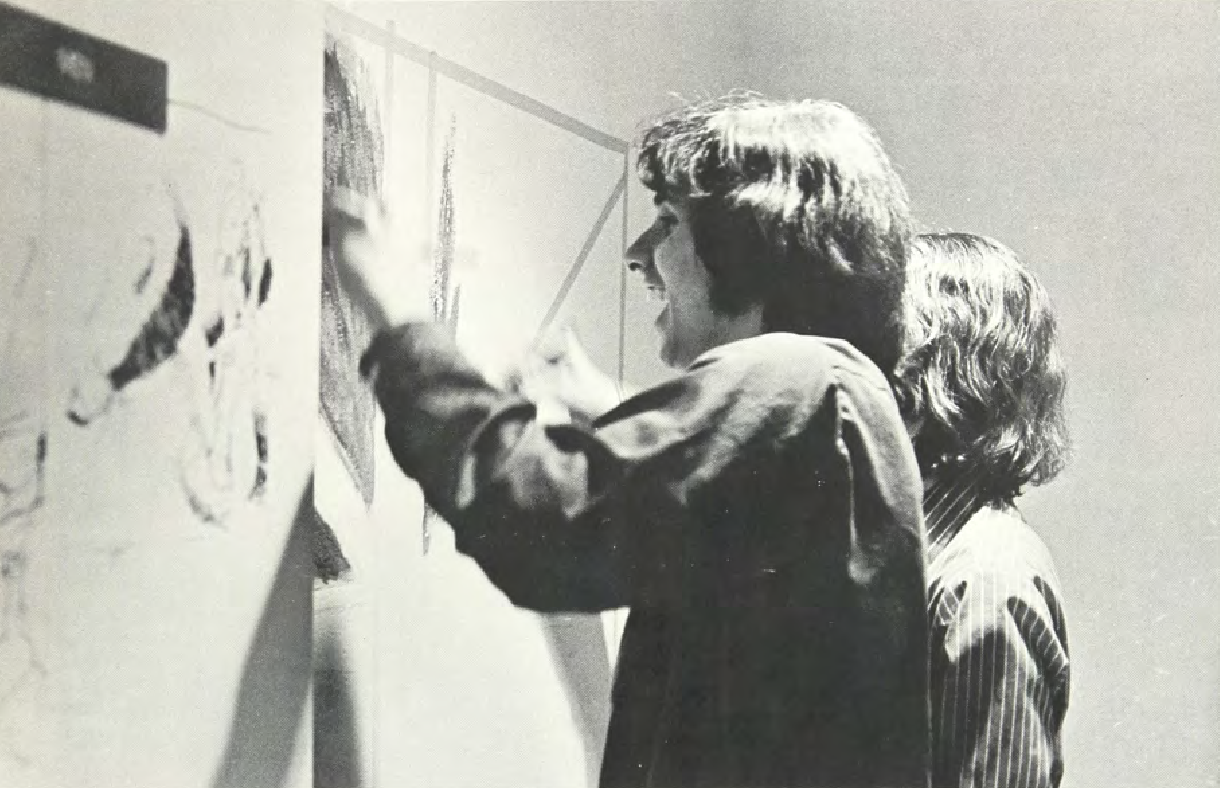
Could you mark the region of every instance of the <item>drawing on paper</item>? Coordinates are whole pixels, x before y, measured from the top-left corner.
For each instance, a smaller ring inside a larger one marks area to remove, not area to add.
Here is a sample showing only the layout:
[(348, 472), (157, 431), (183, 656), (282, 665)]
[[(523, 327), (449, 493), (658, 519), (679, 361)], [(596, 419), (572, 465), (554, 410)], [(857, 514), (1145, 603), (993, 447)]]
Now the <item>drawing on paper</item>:
[[(376, 400), (369, 386), (359, 376), (359, 357), (372, 339), (372, 330), (341, 284), (324, 231), (322, 244), (319, 363), (319, 410), (332, 435), (341, 462), (366, 507), (373, 503)], [(343, 187), (369, 197), (383, 193), (384, 143), (376, 93), (364, 63), (350, 47), (328, 32), (324, 54), (323, 175), (325, 191)], [(315, 507), (312, 513), (313, 547), (316, 577), (326, 582), (342, 578), (351, 568), (335, 534)]]
[(456, 126), (456, 118), (452, 116), (442, 159), (441, 184), (436, 242), (433, 254), (430, 296), (433, 319), (446, 325), (455, 333), (460, 303), (460, 286), (453, 279), (453, 274), (456, 252), (455, 208), (453, 194), (453, 172)]
[(44, 503), (47, 436), (45, 429), (31, 413), (19, 413), (0, 421), (0, 713), (4, 710), (8, 701), (35, 679), (46, 672), (36, 644), (28, 614), (25, 579), (28, 541), (36, 525), (36, 518)]
[[(105, 415), (125, 391), (175, 361), (187, 371), (193, 400), (187, 437), (181, 449), (180, 478), (189, 506), (205, 522), (221, 522), (237, 505), (262, 498), (270, 479), (268, 420), (262, 393), (257, 314), (272, 292), (272, 262), (265, 245), (259, 202), (239, 177), (223, 202), (213, 264), (199, 249), (176, 191), (170, 189), (178, 231), (169, 276), (118, 363), (95, 362), (72, 389), (66, 414), (73, 423), (86, 427)], [(147, 301), (159, 267), (165, 266), (166, 251), (150, 236), (135, 244), (146, 258), (129, 285), (104, 289), (85, 318), (89, 327), (100, 310), (136, 310)]]
[[(366, 505), (371, 504), (373, 493), (373, 461), (375, 402), (372, 392), (358, 375), (359, 357), (372, 339), (370, 327), (344, 290), (324, 238), (320, 324), (320, 408), (335, 437), (341, 458)], [(383, 187), (384, 147), (376, 96), (364, 64), (356, 54), (335, 37), (328, 35), (324, 59), (325, 113), (323, 130), (324, 180), (326, 189), (346, 188), (367, 196), (380, 195)]]
[[(28, 373), (37, 371), (13, 363), (19, 325), (26, 320), (40, 325), (31, 308), (29, 278), (36, 256), (32, 251), (28, 263), (17, 279), (13, 294), (6, 308), (17, 319), (7, 324), (0, 347), (0, 382), (17, 383), (0, 398), (0, 716), (21, 694), (35, 692), (47, 672), (31, 618), (27, 598), (27, 576), (29, 545), (45, 503), (45, 477), (48, 437), (37, 390), (17, 391), (23, 379), (29, 385)], [(0, 726), (0, 742), (11, 739)]]
[[(456, 127), (456, 118), (452, 115), (442, 158), (441, 183), (436, 240), (432, 258), (432, 273), (429, 293), (433, 320), (447, 326), (451, 334), (455, 335), (460, 311), (460, 284), (455, 281), (453, 276), (456, 254), (456, 214), (453, 191), (453, 173)], [(425, 506), (422, 525), (423, 552), (427, 553), (431, 537), (431, 520), (438, 515), (430, 507)]]
[[(119, 362), (105, 371), (89, 373), (72, 388), (67, 416), (77, 425), (87, 425), (107, 412), (118, 394), (134, 382), (149, 375), (175, 354), (191, 320), (195, 308), (196, 284), (191, 235), (179, 205), (178, 216), (179, 236), (171, 273), (158, 301), (152, 308)], [(159, 251), (151, 237), (143, 241), (148, 260), (131, 286), (130, 298), (139, 303), (145, 295), (158, 261)], [(94, 313), (100, 304), (94, 304)]]
[(221, 522), (238, 506), (261, 499), (267, 490), (270, 470), (268, 419), (265, 401), (259, 315), (271, 292), (273, 277), (272, 257), (267, 252), (259, 198), (242, 186), (236, 187), (225, 204), (216, 256), (217, 285), (215, 302), (202, 323), (202, 358), (191, 364), (199, 395), (190, 417), (190, 434), (183, 453), (181, 479), (189, 502), (196, 515), (207, 522)]

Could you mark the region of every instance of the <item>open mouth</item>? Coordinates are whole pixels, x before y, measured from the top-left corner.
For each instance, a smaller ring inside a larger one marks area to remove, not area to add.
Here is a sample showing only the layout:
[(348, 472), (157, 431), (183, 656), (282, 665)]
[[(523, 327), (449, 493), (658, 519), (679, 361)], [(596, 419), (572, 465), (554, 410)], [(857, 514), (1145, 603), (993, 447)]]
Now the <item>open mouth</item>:
[(659, 330), (667, 323), (669, 310), (669, 306), (667, 294), (663, 285), (655, 284), (649, 284), (647, 288), (647, 294), (648, 301), (652, 304), (660, 304), (661, 307), (655, 319), (654, 324)]
[(661, 308), (656, 315), (654, 322), (654, 327), (659, 330), (664, 332), (668, 327), (670, 319), (670, 313), (669, 304), (662, 289), (654, 293), (650, 291), (650, 298), (655, 303), (661, 304)]

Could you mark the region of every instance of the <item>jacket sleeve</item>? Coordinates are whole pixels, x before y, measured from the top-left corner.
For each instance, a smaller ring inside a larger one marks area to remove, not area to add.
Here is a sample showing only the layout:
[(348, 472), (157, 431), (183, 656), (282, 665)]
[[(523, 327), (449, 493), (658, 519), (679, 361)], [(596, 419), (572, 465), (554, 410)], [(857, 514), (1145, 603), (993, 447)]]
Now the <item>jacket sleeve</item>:
[(1044, 596), (1035, 581), (1013, 579), (998, 573), (980, 571), (960, 585), (944, 611), (939, 625), (943, 638), (934, 638), (934, 648), (932, 692), (936, 785), (957, 788), (1050, 788), (1060, 784), (1063, 768), (1060, 734), (1068, 696), (1068, 657), (1061, 627), (1056, 627), (1055, 599)]
[[(832, 367), (807, 338), (747, 340), (710, 351), (679, 377), (637, 395), (589, 425), (543, 425), (529, 402), (491, 387), (463, 358), (442, 328), (414, 323), (379, 335), (362, 363), (385, 413), (387, 442), (402, 471), (419, 482), (427, 500), (454, 528), (458, 549), (476, 560), (491, 580), (517, 605), (542, 610), (598, 610), (637, 604), (671, 607), (697, 603), (689, 591), (705, 585), (707, 574), (740, 571), (723, 563), (726, 554), (709, 533), (708, 500), (724, 490), (724, 480), (756, 477), (741, 464), (775, 456), (793, 442), (808, 442), (808, 425), (824, 410), (827, 424), (835, 422)], [(773, 545), (764, 552), (774, 555), (784, 551)], [(830, 452), (834, 436), (822, 439)]]

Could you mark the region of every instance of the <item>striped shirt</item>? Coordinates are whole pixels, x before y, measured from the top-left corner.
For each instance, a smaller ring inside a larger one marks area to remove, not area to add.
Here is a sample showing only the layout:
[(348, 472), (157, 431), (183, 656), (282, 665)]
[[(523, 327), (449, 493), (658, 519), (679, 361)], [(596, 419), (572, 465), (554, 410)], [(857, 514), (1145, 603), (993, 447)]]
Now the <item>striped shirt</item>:
[(1061, 732), (1069, 696), (1069, 664), (1064, 614), (1058, 594), (1058, 582), (1048, 550), (1013, 506), (993, 506), (982, 499), (975, 480), (967, 476), (932, 484), (924, 494), (929, 556), (930, 682), (934, 788), (1039, 788), (1059, 786), (1063, 771)]

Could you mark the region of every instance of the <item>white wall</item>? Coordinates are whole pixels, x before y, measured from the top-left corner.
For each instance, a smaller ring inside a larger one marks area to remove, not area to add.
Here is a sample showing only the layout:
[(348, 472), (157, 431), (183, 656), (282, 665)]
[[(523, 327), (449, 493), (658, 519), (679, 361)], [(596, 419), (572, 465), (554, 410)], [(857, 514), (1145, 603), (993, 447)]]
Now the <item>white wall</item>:
[[(7, 139), (0, 160), (0, 224), (7, 241), (0, 266), (7, 274), (32, 256), (31, 289), (0, 308), (21, 321), (16, 367), (0, 373), (0, 411), (22, 404), (40, 419), (48, 437), (44, 503), (31, 518), (0, 524), (5, 569), (0, 586), (0, 782), (7, 786), (211, 785), (226, 754), (252, 755), (228, 740), (235, 725), (275, 746), (264, 764), (228, 762), (229, 774), (278, 773), (297, 785), (308, 781), (308, 595), (286, 601), (271, 592), (287, 548), (290, 526), (309, 471), (310, 436), (299, 427), (312, 421), (317, 351), (302, 339), (316, 331), (318, 269), (320, 122), (308, 101), (320, 91), (320, 65), (307, 45), (320, 34), (320, 15), (290, 4), (165, 6), (142, 3), (41, 2), (35, 11), (168, 62), (169, 128), (163, 136), (69, 107), (0, 88), (0, 115)], [(74, 387), (104, 392), (104, 372), (118, 362), (168, 282), (179, 239), (174, 194), (191, 234), (196, 289), (193, 319), (174, 356), (118, 394), (83, 427), (67, 418)], [(224, 257), (242, 245), (230, 232), (256, 205), (260, 206), (265, 246), (274, 270), (269, 299), (237, 325), (231, 312), (217, 367), (232, 397), (210, 398), (203, 322), (226, 303)], [(194, 486), (210, 503), (231, 507), (226, 516), (207, 523), (188, 506), (183, 480), (195, 470), (208, 438), (213, 439), (217, 487)], [(266, 412), (269, 447), (266, 493), (255, 501), (222, 488), (249, 484), (256, 461), (252, 414), (257, 407)], [(235, 718), (260, 691), (292, 693), (292, 698), (258, 697), (260, 721)], [(155, 262), (144, 295), (134, 286), (150, 258)], [(283, 615), (271, 624), (262, 618), (269, 599)], [(273, 643), (257, 641), (270, 625)], [(234, 466), (221, 461), (231, 447)]]
[[(370, 785), (559, 786), (595, 784), (609, 709), (610, 661), (601, 621), (595, 616), (540, 616), (513, 608), (470, 561), (456, 554), (448, 527), (433, 521), (430, 551), (423, 555), (420, 497), (382, 448), (377, 460), (376, 496), (370, 515), (343, 484), (320, 487), (319, 507), (335, 524), (354, 567), (349, 581), (317, 588), (317, 631), (340, 632), (356, 723), (344, 748), (357, 754), (348, 771)], [(454, 116), (457, 126), (454, 177), (459, 276), (463, 286), (458, 338), (472, 356), (491, 369), (502, 369), (525, 350), (625, 167), (623, 158), (443, 76), (438, 79), (434, 133), (438, 150)], [(669, 106), (668, 90), (720, 93), (734, 78), (731, 73), (732, 29), (682, 8), (630, 3), (580, 4), (353, 4), (341, 6), (381, 25), (392, 21), (399, 36), (603, 131), (629, 138), (643, 112)], [(425, 250), (436, 220), (439, 166), (426, 160), (427, 71), (399, 56), (387, 73), (384, 51), (358, 40), (372, 72), (383, 86), (393, 83), (386, 189), (391, 206), (404, 223), (402, 246), (408, 257)], [(613, 372), (618, 368), (623, 231), (637, 232), (650, 217), (632, 175), (625, 229), (621, 202), (614, 209), (553, 325), (574, 327), (599, 365)], [(658, 375), (651, 325), (657, 308), (643, 303), (642, 286), (629, 282), (628, 309), (638, 323), (628, 332), (627, 377)], [(329, 439), (319, 441), (319, 478), (341, 475)], [(684, 51), (672, 41), (675, 27), (698, 45)], [(673, 56), (663, 69), (652, 56), (665, 50)]]
[[(629, 140), (647, 117), (674, 107), (678, 98), (715, 96), (748, 84), (747, 41), (741, 34), (749, 5), (721, 0), (710, 2), (581, 2), (464, 2), (342, 3), (369, 19), (395, 21), (398, 35), (608, 133)], [(628, 282), (626, 379), (647, 382), (668, 373), (656, 360), (653, 324), (657, 307), (646, 302), (642, 288)], [(636, 234), (651, 220), (651, 196), (638, 185), (632, 161), (628, 182), (629, 229)], [(584, 195), (559, 191), (552, 204), (535, 206), (558, 222), (572, 201), (585, 199)], [(608, 249), (589, 264), (612, 282), (620, 262), (616, 249)], [(594, 291), (574, 295), (573, 308), (597, 310), (600, 306), (586, 300), (618, 296)], [(581, 334), (589, 345), (598, 342), (592, 330)], [(610, 220), (621, 225), (621, 213)], [(531, 178), (528, 169), (520, 177)]]

